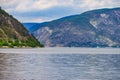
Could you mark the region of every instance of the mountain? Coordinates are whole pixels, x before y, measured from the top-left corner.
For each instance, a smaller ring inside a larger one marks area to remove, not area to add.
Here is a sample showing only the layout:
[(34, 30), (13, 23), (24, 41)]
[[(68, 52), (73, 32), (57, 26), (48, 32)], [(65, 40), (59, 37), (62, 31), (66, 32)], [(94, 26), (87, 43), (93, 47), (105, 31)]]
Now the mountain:
[(35, 31), (31, 33), (42, 43), (46, 46), (50, 46), (53, 47), (57, 46), (72, 47), (120, 47), (120, 8), (114, 8), (112, 9), (101, 9), (88, 11), (84, 13), (76, 15), (68, 16), (60, 19), (54, 20), (45, 24), (46, 25), (39, 25), (43, 27), (41, 27)]
[(31, 33), (35, 31), (43, 26), (47, 24), (47, 22), (43, 22), (45, 23), (23, 23), (23, 24), (25, 27), (29, 32), (30, 33)]
[(6, 12), (0, 8), (0, 47), (12, 47), (10, 48), (17, 47), (40, 47), (44, 46), (40, 44), (35, 37), (29, 34), (29, 33), (19, 21), (12, 17), (12, 15), (10, 15)]

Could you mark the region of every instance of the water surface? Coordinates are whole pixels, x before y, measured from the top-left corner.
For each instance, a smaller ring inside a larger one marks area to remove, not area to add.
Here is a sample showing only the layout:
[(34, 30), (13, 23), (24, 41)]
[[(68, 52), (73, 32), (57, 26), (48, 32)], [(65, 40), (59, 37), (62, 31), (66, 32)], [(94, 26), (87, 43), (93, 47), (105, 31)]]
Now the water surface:
[(0, 53), (0, 80), (120, 80), (120, 54), (108, 54), (110, 53), (104, 54), (80, 54), (76, 53), (72, 54), (73, 53), (67, 54), (57, 54), (57, 51), (56, 54), (34, 54), (36, 53), (30, 54), (28, 53), (24, 54), (8, 53)]

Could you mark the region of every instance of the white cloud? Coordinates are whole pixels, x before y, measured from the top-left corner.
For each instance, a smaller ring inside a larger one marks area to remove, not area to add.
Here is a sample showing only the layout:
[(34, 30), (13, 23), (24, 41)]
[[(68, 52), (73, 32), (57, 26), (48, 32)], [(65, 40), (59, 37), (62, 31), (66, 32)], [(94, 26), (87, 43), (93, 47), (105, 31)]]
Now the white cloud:
[(83, 8), (88, 10), (102, 8), (106, 8), (119, 7), (120, 1), (120, 0), (115, 1), (117, 0), (108, 0), (110, 1), (106, 0), (84, 0), (82, 1), (77, 2), (80, 4), (77, 5), (77, 9), (79, 6), (79, 8)]
[[(120, 7), (119, 4), (120, 4), (120, 0), (0, 0), (0, 6), (3, 6), (1, 7), (10, 13), (25, 13), (25, 14), (29, 12), (36, 12), (34, 11), (38, 12), (37, 11), (41, 12), (39, 11), (49, 10), (49, 9), (59, 7), (68, 8), (70, 9), (72, 13), (70, 14), (77, 14), (82, 12), (85, 11), (94, 9), (107, 8)], [(35, 18), (35, 17), (31, 19), (27, 18), (29, 17), (28, 16), (21, 18), (22, 17), (17, 18), (21, 21), (26, 21), (24, 22), (31, 21), (29, 22), (33, 21), (40, 22), (48, 20), (51, 20), (49, 16), (49, 18)], [(65, 15), (69, 15), (67, 14), (65, 14), (64, 12), (58, 10), (59, 12), (60, 13), (64, 13)], [(52, 15), (56, 15), (53, 11)], [(22, 16), (21, 14), (20, 16)], [(59, 15), (58, 17), (60, 17)]]
[(29, 11), (42, 10), (58, 6), (62, 6), (62, 7), (66, 6), (71, 7), (78, 9), (81, 8), (92, 9), (99, 8), (110, 7), (119, 6), (120, 0), (108, 0), (110, 1), (106, 0), (0, 0), (0, 6), (1, 4), (3, 8), (4, 7), (6, 10), (10, 11), (25, 12)]
[(73, 0), (2, 0), (4, 1), (0, 1), (0, 3), (4, 8), (8, 10), (12, 10), (20, 12), (22, 11), (23, 12), (35, 10), (42, 10), (50, 8), (57, 6), (67, 6), (72, 4)]
[(51, 18), (47, 17), (28, 17), (16, 16), (15, 18), (19, 19), (20, 22), (42, 22), (40, 23), (45, 22), (57, 19), (56, 17)]

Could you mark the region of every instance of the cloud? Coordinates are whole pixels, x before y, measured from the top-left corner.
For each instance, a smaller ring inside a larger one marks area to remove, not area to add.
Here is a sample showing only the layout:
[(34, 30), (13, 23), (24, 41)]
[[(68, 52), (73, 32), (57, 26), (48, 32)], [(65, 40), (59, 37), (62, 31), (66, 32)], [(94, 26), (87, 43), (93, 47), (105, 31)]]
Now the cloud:
[(23, 17), (17, 16), (14, 18), (18, 18), (20, 21), (25, 23), (26, 22), (39, 22), (50, 21), (52, 19), (45, 17), (32, 17), (34, 16), (30, 17)]
[(71, 7), (79, 9), (79, 8), (83, 8), (92, 9), (97, 8), (110, 7), (119, 6), (120, 1), (118, 0), (108, 0), (110, 1), (106, 0), (0, 0), (0, 5), (1, 5), (6, 9), (10, 11), (11, 10), (17, 11), (20, 12), (25, 12), (32, 11), (43, 10), (59, 6), (64, 7)]
[(11, 11), (24, 12), (37, 11), (37, 10), (41, 11), (39, 10), (43, 10), (56, 7), (60, 6), (61, 7), (73, 7), (73, 8), (78, 10), (79, 9), (81, 8), (82, 10), (82, 8), (87, 9), (104, 8), (105, 7), (115, 7), (119, 6), (120, 2), (120, 0), (108, 0), (110, 1), (106, 0), (0, 0), (0, 5), (8, 11), (11, 12), (9, 11), (13, 12)]
[(112, 0), (107, 1), (109, 0), (84, 0), (83, 3), (78, 7), (90, 9), (102, 8), (106, 8), (119, 7), (120, 1)]
[(19, 12), (24, 12), (33, 11), (31, 10), (35, 11), (39, 10), (43, 10), (58, 6), (65, 6), (72, 5), (70, 4), (74, 1), (72, 0), (49, 0), (51, 1), (47, 0), (4, 0), (0, 2), (3, 7), (9, 11), (13, 10)]
[(35, 20), (38, 22), (50, 21), (51, 20), (60, 18), (65, 16), (72, 15), (74, 11), (72, 10), (72, 6), (71, 8), (59, 7), (56, 7), (47, 9), (43, 10), (38, 11), (40, 10), (37, 11), (25, 12), (24, 13), (18, 12), (14, 12), (14, 11), (10, 13), (13, 15), (18, 19), (23, 22), (29, 22), (27, 21), (32, 22), (31, 20), (33, 20), (35, 23)]
[[(23, 21), (27, 21), (28, 22), (32, 20), (34, 21), (38, 21), (43, 22), (41, 21), (51, 20), (57, 18), (58, 18), (70, 15), (79, 14), (86, 11), (94, 9), (107, 8), (120, 7), (119, 4), (120, 4), (120, 0), (108, 0), (110, 1), (106, 0), (0, 0), (0, 4), (2, 7), (4, 9), (12, 15), (16, 17), (18, 18), (16, 19), (18, 19), (23, 22)], [(31, 17), (31, 19), (28, 18)]]

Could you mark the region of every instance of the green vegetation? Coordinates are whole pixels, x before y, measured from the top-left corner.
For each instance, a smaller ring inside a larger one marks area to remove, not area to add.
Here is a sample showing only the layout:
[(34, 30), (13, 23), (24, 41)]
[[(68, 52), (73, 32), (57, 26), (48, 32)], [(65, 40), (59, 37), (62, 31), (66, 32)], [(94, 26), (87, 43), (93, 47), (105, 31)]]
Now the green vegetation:
[(14, 48), (29, 47), (43, 47), (43, 45), (39, 43), (40, 42), (36, 40), (38, 39), (35, 39), (35, 37), (29, 34), (29, 32), (25, 29), (23, 25), (11, 15), (10, 15), (3, 10), (2, 10), (0, 6), (0, 48)]
[(0, 39), (0, 47), (2, 48), (3, 47), (7, 47), (12, 48), (17, 47), (21, 48), (22, 47), (45, 47), (42, 45), (34, 39), (29, 38), (28, 40), (21, 40), (21, 41), (17, 39), (12, 39), (12, 38), (8, 40), (6, 39)]

